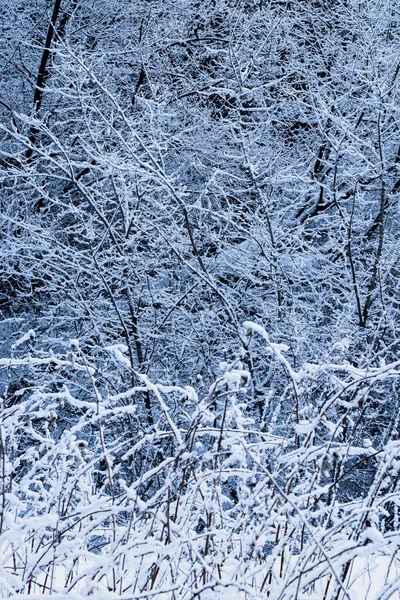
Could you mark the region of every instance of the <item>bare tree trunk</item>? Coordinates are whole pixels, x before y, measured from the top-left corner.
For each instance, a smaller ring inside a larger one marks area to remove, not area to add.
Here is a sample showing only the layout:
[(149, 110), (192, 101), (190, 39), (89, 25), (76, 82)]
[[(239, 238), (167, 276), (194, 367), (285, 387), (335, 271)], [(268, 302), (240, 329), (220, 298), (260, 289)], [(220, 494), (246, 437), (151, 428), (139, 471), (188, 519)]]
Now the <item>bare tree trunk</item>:
[[(69, 17), (69, 13), (65, 12), (57, 28), (57, 22), (59, 17), (61, 6), (61, 0), (54, 0), (53, 10), (47, 33), (44, 47), (37, 76), (34, 95), (33, 117), (37, 118), (40, 112), (47, 80), (50, 74), (50, 59), (52, 52), (52, 46), (55, 38), (61, 39)], [(29, 134), (29, 141), (33, 147), (38, 131), (34, 124), (32, 125)], [(32, 147), (27, 150), (26, 155), (28, 159), (32, 156), (33, 151)], [(75, 0), (73, 4), (75, 7), (77, 3)]]

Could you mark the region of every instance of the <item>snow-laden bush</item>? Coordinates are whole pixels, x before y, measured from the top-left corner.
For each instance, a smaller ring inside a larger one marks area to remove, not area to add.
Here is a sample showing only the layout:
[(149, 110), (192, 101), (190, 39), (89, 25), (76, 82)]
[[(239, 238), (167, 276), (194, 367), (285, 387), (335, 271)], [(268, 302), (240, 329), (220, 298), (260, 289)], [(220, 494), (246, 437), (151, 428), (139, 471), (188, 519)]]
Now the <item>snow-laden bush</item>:
[[(2, 370), (0, 528), (0, 597), (37, 598), (47, 594), (59, 599), (105, 598), (174, 600), (249, 599), (299, 600), (309, 598), (326, 600), (392, 598), (400, 583), (397, 575), (399, 442), (392, 439), (397, 423), (382, 436), (379, 448), (361, 436), (360, 411), (373, 410), (374, 403), (384, 402), (386, 386), (400, 376), (400, 362), (363, 370), (348, 364), (306, 364), (296, 371), (286, 356), (286, 346), (272, 343), (263, 327), (247, 321), (238, 360), (220, 365), (221, 375), (207, 391), (198, 393), (193, 388), (155, 383), (133, 370), (122, 344), (105, 348), (102, 358), (88, 357), (73, 339), (67, 353), (21, 352), (33, 337), (33, 331), (13, 345), (11, 356), (0, 360)], [(247, 389), (250, 383), (251, 346), (260, 341), (288, 384), (281, 397), (269, 401), (286, 404), (287, 423), (272, 417), (260, 425), (249, 417)], [(152, 425), (146, 418), (146, 397), (151, 399)]]

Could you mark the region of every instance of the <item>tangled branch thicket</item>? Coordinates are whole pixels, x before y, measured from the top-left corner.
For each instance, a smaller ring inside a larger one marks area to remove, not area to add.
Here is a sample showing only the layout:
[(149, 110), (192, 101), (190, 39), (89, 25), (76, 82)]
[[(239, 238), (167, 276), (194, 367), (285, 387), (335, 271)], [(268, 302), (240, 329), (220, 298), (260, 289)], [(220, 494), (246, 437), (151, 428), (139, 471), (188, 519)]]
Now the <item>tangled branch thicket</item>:
[(117, 599), (123, 600), (395, 600), (400, 595), (399, 549), (400, 247), (399, 241), (400, 147), (400, 17), (398, 0), (90, 0), (0, 0), (0, 283), (0, 598)]

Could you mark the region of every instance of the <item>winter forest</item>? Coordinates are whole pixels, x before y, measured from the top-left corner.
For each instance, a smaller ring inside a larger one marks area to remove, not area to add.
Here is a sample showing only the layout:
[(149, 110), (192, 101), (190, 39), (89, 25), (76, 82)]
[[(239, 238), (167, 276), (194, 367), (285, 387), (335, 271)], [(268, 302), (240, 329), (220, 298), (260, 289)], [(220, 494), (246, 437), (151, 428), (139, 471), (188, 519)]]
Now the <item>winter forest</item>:
[(0, 598), (77, 600), (400, 600), (400, 0), (0, 0)]

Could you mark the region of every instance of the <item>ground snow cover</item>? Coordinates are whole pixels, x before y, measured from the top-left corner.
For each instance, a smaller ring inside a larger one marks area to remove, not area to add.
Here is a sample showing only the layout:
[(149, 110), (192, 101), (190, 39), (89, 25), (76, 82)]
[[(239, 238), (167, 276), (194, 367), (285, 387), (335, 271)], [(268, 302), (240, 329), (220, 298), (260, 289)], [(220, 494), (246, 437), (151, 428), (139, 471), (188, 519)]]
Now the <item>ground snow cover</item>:
[[(224, 569), (217, 571), (210, 564), (210, 581), (189, 587), (191, 564), (186, 561), (179, 565), (181, 583), (167, 582), (155, 590), (121, 591), (122, 585), (113, 591), (113, 580), (112, 567), (101, 555), (82, 559), (75, 565), (75, 583), (71, 590), (69, 569), (57, 564), (49, 578), (48, 573), (38, 577), (28, 592), (12, 592), (7, 584), (11, 584), (15, 576), (10, 569), (1, 569), (0, 579), (3, 583), (0, 590), (0, 598), (14, 598), (20, 600), (37, 600), (49, 595), (55, 600), (85, 600), (90, 597), (99, 600), (108, 600), (112, 598), (119, 600), (137, 600), (151, 598), (159, 600), (180, 600), (197, 598), (201, 600), (291, 600), (329, 600), (346, 598), (348, 600), (396, 600), (400, 598), (400, 565), (397, 557), (378, 554), (372, 554), (364, 557), (360, 556), (353, 561), (342, 592), (333, 589), (326, 594), (328, 577), (322, 577), (311, 585), (308, 592), (299, 592), (298, 581), (290, 583), (296, 572), (296, 556), (292, 558), (285, 567), (285, 575), (282, 579), (279, 575), (281, 566), (276, 564), (274, 570), (273, 583), (268, 592), (262, 590), (265, 573), (260, 565), (255, 564), (242, 577), (237, 573), (242, 570), (238, 561), (228, 561)], [(144, 562), (143, 557), (138, 561), (135, 569), (128, 559), (123, 581), (135, 580), (140, 583), (140, 569), (151, 565), (151, 559)], [(98, 580), (99, 569), (103, 571), (102, 579)], [(165, 580), (168, 576), (167, 568), (164, 573)]]

